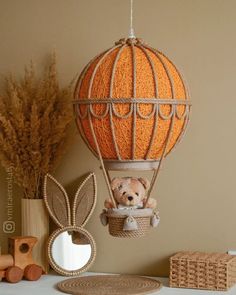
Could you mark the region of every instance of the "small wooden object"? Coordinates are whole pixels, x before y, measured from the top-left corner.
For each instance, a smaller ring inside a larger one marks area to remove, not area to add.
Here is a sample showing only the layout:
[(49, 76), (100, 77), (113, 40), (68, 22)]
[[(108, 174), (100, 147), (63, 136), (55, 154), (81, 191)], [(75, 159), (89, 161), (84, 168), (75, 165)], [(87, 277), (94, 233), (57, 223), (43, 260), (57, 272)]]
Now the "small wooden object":
[(8, 254), (3, 254), (5, 255), (1, 255), (0, 258), (0, 270), (2, 270), (6, 269), (6, 268), (14, 265), (14, 260), (12, 255)]
[(24, 276), (27, 280), (31, 281), (35, 281), (39, 279), (41, 277), (42, 273), (42, 269), (39, 265), (33, 264), (26, 266), (25, 270), (24, 271)]
[(0, 255), (0, 282), (4, 278), (11, 283), (16, 283), (20, 281), (24, 276), (27, 280), (34, 281), (39, 279), (42, 274), (42, 270), (41, 266), (34, 264), (32, 256), (32, 250), (37, 241), (37, 237), (27, 237), (15, 236), (17, 237), (12, 237), (8, 239), (9, 254)]
[(9, 238), (9, 254), (11, 254), (14, 258), (14, 265), (16, 265), (22, 269), (24, 269), (27, 265), (31, 264), (35, 264), (34, 263), (32, 256), (32, 251), (34, 246), (37, 242), (37, 238), (35, 237), (26, 237), (17, 236)]
[(5, 270), (0, 270), (0, 281), (2, 281), (2, 278), (6, 277), (5, 276)]
[(221, 290), (225, 291), (232, 287), (236, 282), (236, 256), (232, 256), (227, 254), (221, 253), (213, 253), (191, 252), (179, 252), (170, 258), (170, 287), (201, 289), (212, 290)]
[(16, 283), (20, 281), (21, 279), (22, 281), (23, 275), (24, 273), (22, 269), (16, 266), (13, 266), (9, 267), (6, 271), (6, 272), (5, 276), (7, 281), (11, 283)]

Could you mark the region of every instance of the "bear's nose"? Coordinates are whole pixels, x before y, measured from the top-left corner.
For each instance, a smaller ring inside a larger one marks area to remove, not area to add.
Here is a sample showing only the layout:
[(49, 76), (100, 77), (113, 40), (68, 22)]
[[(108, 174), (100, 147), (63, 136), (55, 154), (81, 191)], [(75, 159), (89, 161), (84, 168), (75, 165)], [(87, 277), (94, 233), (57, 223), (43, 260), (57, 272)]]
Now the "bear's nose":
[(131, 201), (133, 200), (133, 197), (132, 196), (128, 196), (128, 200)]

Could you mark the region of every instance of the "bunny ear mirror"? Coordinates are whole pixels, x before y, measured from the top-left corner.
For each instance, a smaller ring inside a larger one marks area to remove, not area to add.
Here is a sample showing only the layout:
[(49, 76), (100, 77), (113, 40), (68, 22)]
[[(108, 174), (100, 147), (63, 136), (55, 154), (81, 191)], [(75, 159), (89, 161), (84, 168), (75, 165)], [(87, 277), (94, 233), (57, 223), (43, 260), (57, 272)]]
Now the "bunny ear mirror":
[(94, 210), (96, 202), (97, 191), (96, 184), (96, 178), (94, 173), (90, 173), (85, 179), (79, 187), (75, 195), (72, 206), (70, 206), (70, 202), (67, 193), (60, 183), (49, 174), (45, 175), (44, 188), (44, 198), (46, 206), (50, 215), (59, 228), (50, 235), (48, 242), (47, 252), (49, 262), (54, 270), (63, 275), (73, 276), (85, 271), (89, 268), (94, 261), (96, 254), (96, 245), (92, 236), (84, 227)]

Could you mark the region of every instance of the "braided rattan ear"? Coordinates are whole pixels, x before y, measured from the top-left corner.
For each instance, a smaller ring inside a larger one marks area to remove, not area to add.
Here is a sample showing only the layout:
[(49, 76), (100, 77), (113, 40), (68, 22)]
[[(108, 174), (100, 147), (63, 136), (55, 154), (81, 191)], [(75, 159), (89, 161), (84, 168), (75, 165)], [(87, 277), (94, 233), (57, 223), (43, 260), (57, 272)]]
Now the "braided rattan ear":
[(94, 210), (96, 203), (97, 196), (97, 192), (96, 177), (94, 173), (90, 173), (82, 183), (79, 187), (76, 193), (74, 200), (72, 214), (72, 225), (82, 227), (86, 224)]
[(44, 198), (46, 206), (50, 215), (57, 225), (62, 228), (71, 225), (71, 213), (69, 200), (66, 192), (60, 183), (59, 183), (49, 174), (48, 173), (45, 177), (44, 182)]

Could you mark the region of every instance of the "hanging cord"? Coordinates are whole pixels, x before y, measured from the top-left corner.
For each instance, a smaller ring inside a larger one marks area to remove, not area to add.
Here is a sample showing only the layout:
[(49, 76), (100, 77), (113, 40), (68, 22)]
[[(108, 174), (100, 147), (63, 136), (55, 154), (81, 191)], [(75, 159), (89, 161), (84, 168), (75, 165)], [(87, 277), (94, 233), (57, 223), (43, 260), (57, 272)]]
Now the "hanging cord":
[(133, 0), (130, 0), (130, 25), (129, 38), (135, 38), (133, 24)]

